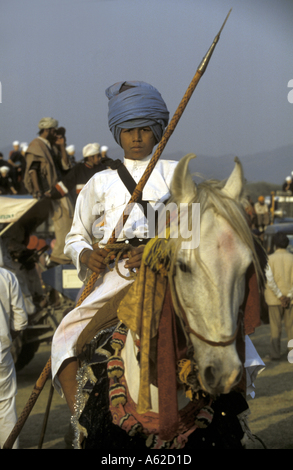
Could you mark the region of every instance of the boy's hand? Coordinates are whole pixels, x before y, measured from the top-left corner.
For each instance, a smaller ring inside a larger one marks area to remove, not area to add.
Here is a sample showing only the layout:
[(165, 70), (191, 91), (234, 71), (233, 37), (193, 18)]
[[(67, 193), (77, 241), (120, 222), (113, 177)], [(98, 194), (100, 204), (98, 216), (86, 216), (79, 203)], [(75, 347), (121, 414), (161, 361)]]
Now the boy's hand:
[(125, 264), (125, 268), (131, 269), (140, 267), (143, 253), (145, 246), (146, 245), (139, 245), (141, 246), (135, 248), (131, 247), (130, 246), (130, 250), (127, 255), (124, 255), (124, 258), (128, 258), (128, 259)]
[[(110, 253), (103, 248), (97, 248), (93, 250), (89, 249), (83, 252), (80, 258), (81, 263), (84, 264), (95, 273), (100, 274), (105, 270), (106, 266), (104, 262), (105, 258)], [(122, 257), (124, 258), (128, 258), (125, 264), (125, 268), (130, 269), (139, 268), (141, 264), (141, 261), (145, 245), (141, 245), (138, 247), (134, 248), (130, 246), (129, 252)], [(115, 255), (111, 255), (111, 259), (115, 259)]]
[[(100, 274), (106, 269), (106, 265), (104, 261), (109, 252), (102, 248), (97, 248), (93, 250), (89, 249), (85, 250), (82, 254), (80, 258), (81, 263), (85, 264), (86, 266), (94, 272), (98, 274)], [(116, 258), (114, 256), (110, 258)]]

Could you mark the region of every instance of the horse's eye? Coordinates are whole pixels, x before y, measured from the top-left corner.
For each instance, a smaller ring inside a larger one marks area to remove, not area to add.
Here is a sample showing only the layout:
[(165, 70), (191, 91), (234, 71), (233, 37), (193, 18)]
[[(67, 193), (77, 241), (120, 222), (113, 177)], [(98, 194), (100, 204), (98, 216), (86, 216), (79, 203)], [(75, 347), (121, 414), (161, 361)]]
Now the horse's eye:
[(191, 273), (191, 269), (190, 268), (187, 264), (182, 261), (179, 261), (178, 264), (181, 271), (187, 273)]

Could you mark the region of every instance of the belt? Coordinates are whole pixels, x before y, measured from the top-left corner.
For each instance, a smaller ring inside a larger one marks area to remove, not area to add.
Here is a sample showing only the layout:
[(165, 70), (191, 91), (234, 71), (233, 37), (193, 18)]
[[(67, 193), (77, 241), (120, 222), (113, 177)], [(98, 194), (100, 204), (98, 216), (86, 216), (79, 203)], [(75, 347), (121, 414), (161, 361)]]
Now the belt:
[(145, 244), (149, 242), (150, 240), (150, 238), (139, 238), (135, 237), (131, 239), (122, 240), (120, 241), (116, 241), (116, 243), (124, 243), (129, 244), (133, 247), (137, 247), (143, 244)]

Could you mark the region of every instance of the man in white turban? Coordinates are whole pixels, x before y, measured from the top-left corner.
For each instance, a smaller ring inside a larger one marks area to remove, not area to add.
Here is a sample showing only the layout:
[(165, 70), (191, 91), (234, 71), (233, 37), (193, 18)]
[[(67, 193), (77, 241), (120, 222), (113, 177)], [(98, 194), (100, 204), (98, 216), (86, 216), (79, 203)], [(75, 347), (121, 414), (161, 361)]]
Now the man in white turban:
[(75, 146), (73, 144), (66, 146), (66, 151), (69, 157), (70, 163), (71, 161), (71, 166), (74, 166), (76, 164), (75, 155)]
[(75, 189), (76, 198), (82, 189), (94, 174), (107, 168), (107, 163), (112, 162), (112, 160), (107, 157), (102, 160), (100, 149), (100, 145), (97, 143), (90, 143), (83, 147), (83, 154), (84, 160), (74, 165), (73, 167), (62, 180), (58, 181), (56, 185), (47, 193), (44, 194), (55, 199), (60, 199)]

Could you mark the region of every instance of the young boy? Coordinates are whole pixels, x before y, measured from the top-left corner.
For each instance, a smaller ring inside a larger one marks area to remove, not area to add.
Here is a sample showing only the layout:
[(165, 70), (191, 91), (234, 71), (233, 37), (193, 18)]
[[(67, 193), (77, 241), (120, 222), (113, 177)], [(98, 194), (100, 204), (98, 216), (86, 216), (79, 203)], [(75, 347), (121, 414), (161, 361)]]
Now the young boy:
[[(95, 313), (115, 294), (132, 281), (119, 276), (117, 272), (107, 270), (104, 261), (108, 253), (105, 247), (131, 196), (116, 170), (108, 169), (94, 175), (79, 194), (72, 227), (66, 239), (65, 252), (76, 265), (80, 279), (85, 281), (92, 271), (100, 275), (95, 285), (94, 291), (76, 308), (63, 319), (53, 338), (52, 351), (52, 373), (54, 384), (59, 393), (63, 392), (73, 415), (76, 390), (77, 361), (75, 348), (78, 337)], [(109, 126), (114, 138), (124, 151), (124, 164), (137, 184), (150, 161), (154, 147), (161, 139), (169, 118), (167, 107), (159, 92), (146, 82), (119, 82), (107, 89), (106, 94), (109, 100)], [(129, 268), (139, 268), (145, 243), (148, 236), (148, 222), (140, 207), (136, 204), (133, 208), (117, 241), (129, 240), (129, 245), (133, 246), (128, 259), (119, 262), (119, 270), (125, 276), (129, 276)], [(177, 161), (159, 160), (143, 190), (142, 199), (149, 202), (153, 208), (170, 197), (169, 188)], [(99, 239), (98, 247), (92, 248), (97, 238)]]

